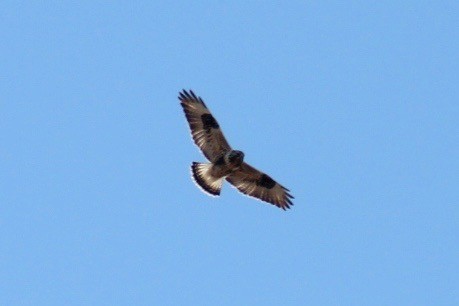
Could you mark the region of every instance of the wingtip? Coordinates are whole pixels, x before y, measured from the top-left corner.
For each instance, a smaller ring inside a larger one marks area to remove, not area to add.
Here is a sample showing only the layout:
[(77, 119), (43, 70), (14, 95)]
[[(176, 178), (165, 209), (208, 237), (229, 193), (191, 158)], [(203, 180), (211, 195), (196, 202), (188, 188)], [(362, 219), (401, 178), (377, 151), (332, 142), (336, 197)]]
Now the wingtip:
[(294, 204), (291, 200), (291, 199), (287, 197), (278, 205), (277, 206), (281, 208), (285, 211), (288, 209), (291, 209), (291, 206), (294, 206)]
[(179, 92), (179, 94), (178, 98), (182, 103), (188, 100), (194, 101), (200, 103), (205, 107), (208, 108), (201, 97), (196, 95), (192, 89), (187, 90), (185, 89), (181, 89), (183, 90)]

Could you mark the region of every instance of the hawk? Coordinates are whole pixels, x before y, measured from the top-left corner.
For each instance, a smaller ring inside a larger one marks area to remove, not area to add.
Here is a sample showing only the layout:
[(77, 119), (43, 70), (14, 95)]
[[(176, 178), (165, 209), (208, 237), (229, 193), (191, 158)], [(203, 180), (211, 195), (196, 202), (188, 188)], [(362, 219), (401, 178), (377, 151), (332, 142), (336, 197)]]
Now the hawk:
[(269, 176), (244, 162), (244, 152), (237, 150), (233, 150), (225, 138), (217, 121), (211, 113), (204, 102), (201, 97), (196, 96), (194, 92), (183, 90), (179, 95), (179, 99), (190, 127), (193, 140), (203, 153), (210, 163), (203, 163), (193, 162), (191, 167), (192, 177), (199, 187), (205, 192), (213, 196), (219, 196), (221, 191), (223, 180), (225, 179), (231, 184), (244, 194), (261, 200), (274, 205), (285, 210), (289, 208), (294, 203), (290, 200), (294, 198), (285, 187), (278, 183)]

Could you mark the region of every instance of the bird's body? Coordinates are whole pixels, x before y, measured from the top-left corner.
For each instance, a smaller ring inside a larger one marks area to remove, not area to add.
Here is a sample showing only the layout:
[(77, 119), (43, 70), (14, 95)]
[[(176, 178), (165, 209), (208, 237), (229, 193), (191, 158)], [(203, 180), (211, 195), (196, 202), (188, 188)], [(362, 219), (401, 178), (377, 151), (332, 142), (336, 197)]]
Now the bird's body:
[(240, 151), (234, 150), (226, 152), (220, 157), (215, 160), (212, 164), (210, 175), (217, 177), (223, 177), (228, 175), (241, 167), (244, 157), (244, 153)]
[(196, 144), (211, 163), (203, 163), (193, 162), (191, 167), (192, 171), (192, 177), (200, 188), (207, 193), (214, 196), (219, 196), (224, 178), (225, 179), (243, 193), (261, 200), (275, 205), (283, 209), (289, 208), (294, 204), (290, 201), (293, 198), (288, 189), (279, 184), (267, 175), (244, 162), (244, 152), (237, 150), (233, 150), (229, 145), (222, 133), (219, 125), (201, 98), (196, 96), (192, 91), (188, 92), (184, 90), (179, 97), (191, 130), (192, 136)]
[[(232, 150), (225, 152), (209, 164), (193, 162), (192, 167), (193, 177), (200, 187), (205, 191), (215, 196), (220, 195), (221, 183), (224, 178), (239, 170), (243, 162), (244, 154), (243, 152), (236, 150)], [(208, 183), (207, 183), (201, 178), (205, 177)], [(217, 188), (212, 188), (213, 184)], [(211, 183), (215, 181), (215, 184)]]

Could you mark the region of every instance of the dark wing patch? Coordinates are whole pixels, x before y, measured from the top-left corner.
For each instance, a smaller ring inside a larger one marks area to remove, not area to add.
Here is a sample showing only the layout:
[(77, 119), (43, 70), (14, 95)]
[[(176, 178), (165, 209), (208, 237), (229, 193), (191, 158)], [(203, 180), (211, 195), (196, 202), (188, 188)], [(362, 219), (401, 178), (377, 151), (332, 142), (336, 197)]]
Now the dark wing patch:
[(277, 206), (285, 210), (289, 208), (294, 203), (290, 200), (294, 198), (289, 192), (289, 190), (275, 181), (269, 176), (245, 163), (243, 163), (240, 169), (232, 173), (226, 177), (227, 181), (234, 186), (241, 192), (249, 196), (257, 198), (261, 200)]
[(263, 187), (267, 188), (268, 189), (272, 189), (276, 184), (276, 183), (272, 178), (265, 174), (263, 174), (256, 182), (257, 185)]
[(222, 132), (217, 121), (210, 112), (201, 98), (196, 96), (193, 91), (189, 91), (183, 90), (179, 95), (179, 99), (190, 127), (192, 137), (195, 143), (201, 150), (208, 160), (212, 162), (223, 154), (231, 149)]
[(219, 128), (219, 125), (215, 119), (211, 114), (206, 113), (202, 115), (201, 118), (203, 124), (203, 128), (207, 130), (212, 128), (217, 129)]

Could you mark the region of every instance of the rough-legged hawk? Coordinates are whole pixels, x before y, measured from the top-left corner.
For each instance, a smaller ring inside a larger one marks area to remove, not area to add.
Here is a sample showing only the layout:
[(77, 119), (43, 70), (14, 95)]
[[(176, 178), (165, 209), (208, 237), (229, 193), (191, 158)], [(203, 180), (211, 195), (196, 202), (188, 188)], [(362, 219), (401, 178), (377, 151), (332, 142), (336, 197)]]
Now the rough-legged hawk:
[(180, 94), (179, 98), (189, 124), (194, 141), (203, 153), (210, 163), (201, 163), (193, 162), (191, 167), (192, 171), (192, 177), (201, 189), (212, 196), (219, 196), (224, 178), (241, 192), (249, 196), (254, 197), (277, 206), (285, 210), (293, 204), (291, 200), (293, 197), (289, 192), (289, 190), (275, 181), (268, 175), (256, 169), (244, 162), (244, 153), (240, 151), (232, 149), (226, 140), (222, 132), (218, 123), (209, 110), (202, 99), (190, 91), (183, 90)]

